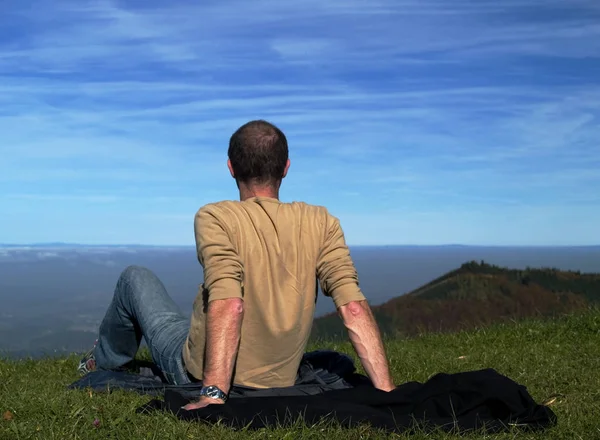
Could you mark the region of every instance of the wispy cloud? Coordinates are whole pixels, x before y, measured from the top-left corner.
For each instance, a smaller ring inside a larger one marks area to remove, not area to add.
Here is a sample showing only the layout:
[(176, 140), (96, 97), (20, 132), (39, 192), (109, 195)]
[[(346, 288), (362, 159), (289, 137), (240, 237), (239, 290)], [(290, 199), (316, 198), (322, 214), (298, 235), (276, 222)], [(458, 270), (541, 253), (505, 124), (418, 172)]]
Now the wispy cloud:
[[(169, 242), (169, 228), (179, 228), (200, 204), (215, 199), (235, 197), (235, 187), (225, 168), (227, 139), (237, 127), (251, 118), (267, 118), (280, 125), (289, 136), (293, 165), (283, 193), (289, 198), (325, 204), (349, 222), (349, 235), (362, 243), (361, 229), (350, 221), (366, 211), (380, 222), (394, 206), (408, 213), (439, 212), (438, 228), (443, 226), (446, 213), (479, 209), (493, 226), (503, 209), (517, 210), (530, 205), (549, 212), (564, 206), (588, 216), (600, 193), (600, 6), (596, 0), (508, 0), (503, 2), (420, 0), (348, 0), (284, 2), (270, 0), (193, 3), (187, 0), (164, 2), (42, 0), (26, 3), (9, 0), (3, 2), (0, 24), (0, 195), (12, 215), (1, 228), (0, 241), (53, 241), (85, 236), (85, 230), (73, 232), (77, 224), (111, 225), (97, 240), (153, 242), (160, 227), (162, 242)], [(31, 236), (22, 217), (35, 215), (40, 206), (56, 213), (47, 215), (46, 238)], [(457, 225), (444, 241), (469, 241), (471, 228)], [(419, 238), (430, 237), (429, 225), (416, 219)], [(489, 239), (508, 243), (515, 234), (493, 232)], [(173, 242), (190, 241), (190, 233), (171, 233)], [(600, 241), (599, 231), (589, 228), (589, 241)], [(73, 227), (65, 227), (60, 215), (75, 218)], [(389, 236), (390, 243), (406, 240), (403, 235)], [(96, 202), (104, 211), (85, 211)]]

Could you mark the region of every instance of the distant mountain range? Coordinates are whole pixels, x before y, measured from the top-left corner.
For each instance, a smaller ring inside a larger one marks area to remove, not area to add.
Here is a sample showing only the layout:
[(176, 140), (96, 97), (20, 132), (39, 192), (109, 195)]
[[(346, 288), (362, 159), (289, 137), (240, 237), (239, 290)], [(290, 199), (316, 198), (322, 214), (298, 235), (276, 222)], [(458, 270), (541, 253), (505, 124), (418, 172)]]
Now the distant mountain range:
[[(505, 268), (481, 262), (471, 261), (404, 295), (392, 299), (383, 304), (373, 307), (373, 313), (383, 333), (388, 336), (409, 336), (426, 332), (454, 331), (482, 327), (505, 320), (542, 316), (555, 316), (600, 303), (600, 274), (575, 271), (563, 271), (551, 268), (517, 270)], [(337, 314), (333, 313), (314, 320), (312, 338), (327, 339), (346, 336), (346, 332)]]
[[(194, 244), (184, 245), (163, 245), (141, 244), (93, 244), (77, 243), (55, 242), (47, 242), (43, 243), (0, 243), (0, 248), (62, 248), (66, 249), (81, 248), (177, 248), (183, 248), (194, 247)], [(596, 245), (564, 245), (556, 246), (552, 245), (542, 246), (529, 245), (525, 246), (499, 245), (475, 245), (453, 244), (425, 245), (403, 244), (396, 244), (392, 245), (350, 245), (350, 247), (371, 248), (467, 248), (525, 248), (536, 249), (551, 248), (558, 249), (562, 248), (579, 249), (596, 249), (600, 248), (600, 244)]]
[(0, 248), (38, 248), (67, 249), (94, 248), (108, 248), (112, 249), (127, 248), (157, 249), (184, 248), (193, 247), (193, 245), (154, 245), (132, 244), (86, 244), (74, 243), (52, 242), (47, 243), (19, 244), (12, 244), (0, 243)]

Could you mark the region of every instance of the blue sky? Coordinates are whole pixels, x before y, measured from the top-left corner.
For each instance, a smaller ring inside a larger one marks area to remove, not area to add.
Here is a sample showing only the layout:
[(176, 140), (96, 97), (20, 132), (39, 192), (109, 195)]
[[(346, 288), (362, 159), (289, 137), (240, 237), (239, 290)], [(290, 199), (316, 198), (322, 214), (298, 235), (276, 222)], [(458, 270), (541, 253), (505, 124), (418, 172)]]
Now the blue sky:
[(0, 11), (0, 243), (71, 242), (88, 243), (193, 244), (193, 215), (204, 203), (237, 197), (236, 188), (225, 167), (228, 138), (237, 127), (250, 119), (265, 118), (280, 126), (289, 138), (292, 167), (282, 189), (282, 198), (324, 205), (341, 219), (349, 244), (426, 244), (575, 245), (600, 244), (600, 3), (596, 0), (453, 0), (340, 0), (166, 1), (3, 0)]

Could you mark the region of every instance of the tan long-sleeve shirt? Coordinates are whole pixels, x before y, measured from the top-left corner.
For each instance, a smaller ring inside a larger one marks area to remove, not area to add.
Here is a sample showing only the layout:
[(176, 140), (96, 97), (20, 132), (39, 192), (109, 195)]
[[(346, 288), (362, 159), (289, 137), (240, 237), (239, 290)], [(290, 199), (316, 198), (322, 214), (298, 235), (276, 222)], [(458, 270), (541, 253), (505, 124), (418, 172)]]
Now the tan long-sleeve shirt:
[(255, 197), (241, 202), (227, 201), (206, 205), (197, 212), (195, 219), (195, 234), (198, 257), (204, 269), (204, 281), (194, 302), (190, 333), (184, 348), (184, 361), (187, 369), (196, 379), (202, 379), (205, 345), (206, 323), (206, 309), (209, 302), (220, 299), (240, 298), (245, 302), (239, 350), (234, 373), (233, 384), (261, 388), (290, 386), (294, 384), (296, 374), (310, 334), (314, 314), (318, 280), (325, 295), (330, 296), (337, 307), (365, 299), (359, 287), (357, 274), (338, 219), (331, 215), (325, 208), (298, 202), (284, 203), (274, 198)]

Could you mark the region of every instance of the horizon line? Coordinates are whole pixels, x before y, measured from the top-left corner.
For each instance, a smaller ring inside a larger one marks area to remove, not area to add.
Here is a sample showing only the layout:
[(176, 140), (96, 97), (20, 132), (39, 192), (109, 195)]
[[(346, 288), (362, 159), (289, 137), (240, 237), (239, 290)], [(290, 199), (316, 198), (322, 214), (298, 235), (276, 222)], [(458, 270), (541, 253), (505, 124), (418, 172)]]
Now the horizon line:
[[(348, 247), (371, 247), (375, 248), (394, 247), (463, 247), (467, 248), (482, 247), (507, 248), (593, 248), (600, 247), (600, 244), (517, 244), (463, 244), (457, 243), (433, 244), (352, 244), (348, 243)], [(27, 243), (8, 243), (0, 242), (0, 248), (5, 247), (49, 247), (53, 246), (60, 247), (130, 247), (175, 248), (194, 248), (195, 244), (146, 244), (124, 243), (111, 243), (95, 244), (71, 242), (49, 242)]]

